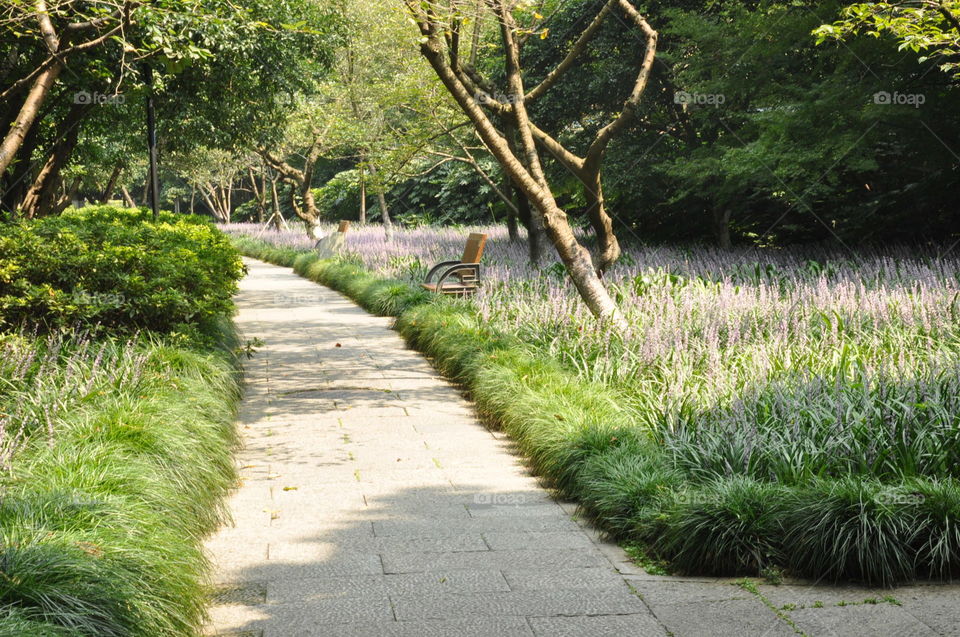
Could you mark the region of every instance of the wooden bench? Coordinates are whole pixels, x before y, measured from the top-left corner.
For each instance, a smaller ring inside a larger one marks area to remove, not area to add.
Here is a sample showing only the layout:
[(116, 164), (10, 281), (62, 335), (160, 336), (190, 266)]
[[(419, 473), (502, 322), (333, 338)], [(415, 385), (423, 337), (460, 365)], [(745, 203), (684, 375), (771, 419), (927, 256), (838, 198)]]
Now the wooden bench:
[(321, 259), (329, 259), (339, 255), (345, 242), (345, 235), (350, 226), (350, 221), (341, 220), (336, 232), (323, 237), (316, 243), (315, 247)]
[(421, 284), (423, 288), (438, 293), (466, 296), (475, 292), (480, 282), (481, 269), (480, 262), (487, 237), (487, 234), (473, 233), (468, 237), (462, 258), (458, 261), (445, 261), (436, 265), (428, 272), (425, 282)]

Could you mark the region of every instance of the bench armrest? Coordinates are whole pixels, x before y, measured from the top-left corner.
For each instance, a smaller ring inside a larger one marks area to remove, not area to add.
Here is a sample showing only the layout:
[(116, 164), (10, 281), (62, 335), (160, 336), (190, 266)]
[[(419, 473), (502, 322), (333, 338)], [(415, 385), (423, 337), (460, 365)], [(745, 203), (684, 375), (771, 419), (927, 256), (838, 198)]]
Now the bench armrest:
[(441, 291), (444, 281), (452, 276), (457, 276), (461, 283), (478, 283), (480, 278), (480, 264), (466, 264), (458, 262), (454, 262), (454, 264), (444, 270), (438, 279), (437, 286), (437, 290)]
[(424, 282), (426, 283), (430, 283), (431, 278), (436, 274), (445, 268), (454, 265), (460, 264), (461, 263), (455, 260), (453, 261), (445, 261), (438, 264), (433, 267), (428, 273)]

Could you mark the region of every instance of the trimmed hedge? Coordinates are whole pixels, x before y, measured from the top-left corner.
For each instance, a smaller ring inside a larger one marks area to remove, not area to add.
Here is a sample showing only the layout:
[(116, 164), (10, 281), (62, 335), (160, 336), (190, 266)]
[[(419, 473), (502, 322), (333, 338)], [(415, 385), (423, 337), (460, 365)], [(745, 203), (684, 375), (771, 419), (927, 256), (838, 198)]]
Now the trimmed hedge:
[(74, 210), (59, 216), (0, 226), (0, 331), (22, 327), (47, 331), (67, 328), (100, 329), (125, 333), (147, 330), (157, 333), (209, 336), (216, 333), (218, 317), (232, 310), (232, 300), (243, 266), (226, 236), (201, 217), (163, 213), (156, 224), (149, 212), (101, 206)]
[(234, 244), (247, 256), (293, 268), (298, 274), (347, 294), (372, 313), (397, 317), (396, 327), (411, 346), (429, 355), (441, 372), (466, 386), (481, 412), (505, 429), (530, 459), (533, 468), (564, 496), (575, 498), (601, 529), (620, 540), (642, 543), (655, 558), (668, 560), (677, 571), (721, 575), (757, 574), (770, 567), (785, 568), (794, 575), (829, 580), (852, 579), (883, 586), (916, 578), (949, 578), (960, 574), (960, 487), (952, 480), (917, 479), (895, 488), (872, 478), (817, 479), (791, 486), (734, 475), (705, 482), (692, 480), (677, 469), (668, 451), (618, 407), (618, 395), (608, 386), (582, 381), (558, 362), (532, 350), (514, 336), (497, 331), (482, 323), (466, 304), (434, 296), (401, 281), (381, 279), (356, 264), (320, 259), (315, 254), (271, 245), (248, 237), (235, 237)]

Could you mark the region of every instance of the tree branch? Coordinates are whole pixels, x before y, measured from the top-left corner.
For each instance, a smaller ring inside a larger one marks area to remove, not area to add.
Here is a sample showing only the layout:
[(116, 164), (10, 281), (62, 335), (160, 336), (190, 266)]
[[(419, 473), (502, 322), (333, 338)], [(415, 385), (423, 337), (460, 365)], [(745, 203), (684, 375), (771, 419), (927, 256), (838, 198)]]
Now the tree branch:
[(635, 116), (635, 110), (647, 85), (655, 58), (658, 34), (628, 0), (617, 0), (619, 6), (644, 34), (646, 38), (647, 45), (643, 61), (631, 94), (627, 99), (619, 116), (612, 122), (600, 130), (585, 156), (585, 165), (591, 165), (599, 162), (607, 146), (612, 138), (632, 121)]
[(561, 76), (570, 68), (577, 58), (582, 54), (585, 47), (594, 36), (605, 18), (610, 12), (617, 0), (609, 0), (579, 37), (565, 57), (544, 79), (541, 83), (525, 94), (525, 101), (530, 102), (541, 96), (552, 87)]

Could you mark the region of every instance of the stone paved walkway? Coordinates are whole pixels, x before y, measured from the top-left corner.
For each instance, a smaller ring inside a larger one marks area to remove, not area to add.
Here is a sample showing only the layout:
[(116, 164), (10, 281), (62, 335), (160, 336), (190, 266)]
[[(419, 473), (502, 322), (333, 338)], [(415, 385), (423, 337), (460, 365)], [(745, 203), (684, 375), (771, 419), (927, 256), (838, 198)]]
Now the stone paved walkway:
[[(674, 636), (888, 635), (895, 636), (960, 635), (959, 589), (951, 587), (915, 587), (888, 592), (789, 585), (759, 587), (759, 596), (724, 580), (651, 576), (631, 565), (617, 547), (600, 542), (593, 532), (576, 521), (571, 505), (554, 501), (525, 470), (506, 438), (483, 427), (456, 389), (440, 378), (422, 356), (406, 348), (387, 320), (371, 316), (339, 294), (300, 278), (287, 269), (247, 260), (250, 273), (240, 286), (238, 324), (245, 336), (266, 342), (247, 367), (247, 387), (239, 424), (246, 444), (239, 457), (243, 482), (230, 501), (234, 523), (207, 542), (216, 566), (218, 592), (212, 603), (208, 634), (261, 637), (410, 636)], [(889, 593), (900, 605), (882, 601)]]

